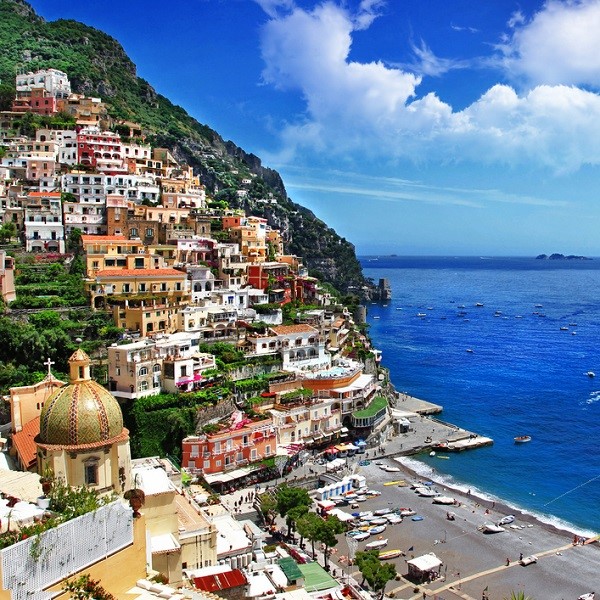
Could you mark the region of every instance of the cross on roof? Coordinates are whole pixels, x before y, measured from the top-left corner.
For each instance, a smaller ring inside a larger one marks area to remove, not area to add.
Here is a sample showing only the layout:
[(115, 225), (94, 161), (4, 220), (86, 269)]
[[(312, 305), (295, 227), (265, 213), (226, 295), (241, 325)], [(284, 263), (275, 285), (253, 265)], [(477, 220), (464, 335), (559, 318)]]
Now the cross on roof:
[(46, 363), (42, 363), (47, 366), (48, 370), (48, 376), (52, 376), (51, 370), (51, 366), (55, 364), (54, 360), (53, 362), (48, 356)]

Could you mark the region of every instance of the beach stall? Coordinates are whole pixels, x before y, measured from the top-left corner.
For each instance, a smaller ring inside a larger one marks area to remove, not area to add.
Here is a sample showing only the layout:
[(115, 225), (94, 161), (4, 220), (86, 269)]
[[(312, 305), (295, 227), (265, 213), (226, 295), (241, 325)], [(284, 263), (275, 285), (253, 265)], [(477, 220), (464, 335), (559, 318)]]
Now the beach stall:
[(348, 452), (347, 445), (345, 444), (340, 444), (336, 446), (335, 446), (337, 453), (338, 458), (344, 458), (348, 456)]
[(350, 456), (354, 456), (358, 451), (358, 446), (354, 445), (355, 444), (348, 442), (345, 446), (347, 451), (347, 455)]
[(367, 487), (366, 481), (366, 477), (362, 475), (356, 474), (350, 476), (350, 479), (352, 483), (352, 487), (355, 489), (359, 490)]
[(328, 500), (316, 500), (315, 502), (317, 506), (318, 513), (322, 515), (333, 509), (336, 505), (335, 506), (335, 502)]
[(421, 581), (431, 580), (437, 578), (440, 573), (440, 568), (443, 563), (434, 553), (429, 553), (407, 561), (408, 571), (408, 577)]
[(328, 511), (327, 510), (327, 514), (333, 516), (337, 516), (339, 520), (345, 523), (349, 522), (354, 520), (354, 517), (352, 515), (345, 512), (338, 508), (334, 508)]
[(336, 448), (332, 446), (328, 448), (324, 451), (324, 455), (327, 461), (332, 461), (337, 458), (338, 452)]
[(357, 454), (363, 454), (366, 452), (367, 444), (363, 439), (359, 439), (354, 442), (355, 447), (356, 445), (357, 447)]

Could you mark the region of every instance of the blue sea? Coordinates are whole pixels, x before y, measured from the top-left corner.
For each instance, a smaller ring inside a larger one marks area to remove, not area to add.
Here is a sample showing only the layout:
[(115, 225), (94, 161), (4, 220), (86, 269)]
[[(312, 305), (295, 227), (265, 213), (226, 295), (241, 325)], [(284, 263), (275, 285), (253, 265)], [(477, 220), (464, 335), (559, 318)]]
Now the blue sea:
[[(373, 344), (383, 352), (383, 361), (397, 390), (444, 406), (440, 418), (495, 440), (493, 446), (452, 455), (449, 461), (423, 455), (419, 457), (421, 473), (433, 468), (451, 483), (506, 502), (550, 522), (567, 526), (581, 533), (600, 533), (600, 260), (538, 260), (534, 258), (454, 257), (360, 257), (365, 276), (376, 280), (387, 277), (392, 289), (392, 301), (367, 305), (367, 319)], [(519, 435), (531, 435), (530, 443), (516, 445), (513, 438)], [(598, 376), (588, 377), (589, 370)]]

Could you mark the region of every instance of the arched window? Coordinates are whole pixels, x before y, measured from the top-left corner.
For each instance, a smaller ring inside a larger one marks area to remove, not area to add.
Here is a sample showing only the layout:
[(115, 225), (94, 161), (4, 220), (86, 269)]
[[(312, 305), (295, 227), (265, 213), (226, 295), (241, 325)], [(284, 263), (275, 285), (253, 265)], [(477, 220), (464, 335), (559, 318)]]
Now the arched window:
[(143, 376), (148, 374), (148, 370), (147, 367), (144, 366), (140, 368), (138, 372), (138, 376)]
[(84, 480), (86, 485), (93, 486), (98, 485), (99, 481), (98, 476), (98, 467), (99, 459), (96, 457), (90, 457), (84, 461)]
[(161, 367), (160, 364), (155, 364), (153, 367), (153, 372), (156, 373), (161, 371)]

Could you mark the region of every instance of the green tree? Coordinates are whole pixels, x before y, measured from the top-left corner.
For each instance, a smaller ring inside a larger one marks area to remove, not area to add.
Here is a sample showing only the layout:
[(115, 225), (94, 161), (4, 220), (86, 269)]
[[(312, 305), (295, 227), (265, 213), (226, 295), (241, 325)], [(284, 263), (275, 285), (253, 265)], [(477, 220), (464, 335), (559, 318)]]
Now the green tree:
[(510, 597), (505, 597), (504, 600), (532, 600), (534, 599), (530, 596), (526, 595), (523, 591), (517, 592), (512, 591)]
[(9, 241), (16, 236), (17, 232), (16, 225), (12, 222), (8, 222), (3, 224), (0, 228), (0, 241), (4, 242)]
[(382, 564), (378, 556), (380, 551), (376, 550), (371, 550), (364, 552), (357, 552), (355, 559), (355, 563), (358, 567), (363, 577), (363, 584), (365, 579), (373, 590), (380, 593), (380, 598), (383, 598), (385, 587), (389, 581), (395, 578), (396, 574), (396, 569), (393, 563), (389, 563)]
[[(308, 507), (312, 504), (312, 500), (305, 489), (296, 487), (288, 486), (287, 484), (283, 484), (278, 488), (276, 497), (277, 503), (277, 510), (281, 517), (282, 517), (287, 517), (288, 512), (300, 506)], [(291, 529), (291, 525), (286, 518), (286, 521), (288, 525), (288, 536), (290, 535)]]
[(322, 518), (313, 512), (307, 512), (299, 518), (296, 524), (297, 525), (297, 529), (302, 538), (305, 538), (311, 542), (312, 548), (312, 555), (315, 556), (315, 548), (314, 546), (315, 542), (319, 541), (320, 529), (322, 521)]
[(67, 251), (73, 253), (78, 254), (81, 250), (81, 238), (82, 234), (81, 229), (75, 228), (71, 230), (68, 236), (66, 244)]
[(329, 565), (328, 560), (330, 549), (337, 545), (339, 540), (338, 540), (337, 535), (341, 533), (345, 530), (345, 525), (335, 516), (330, 516), (326, 520), (322, 520), (322, 523), (319, 529), (319, 535), (318, 540), (325, 545), (324, 558), (325, 556), (325, 567), (327, 570)]
[(293, 508), (288, 511), (286, 517), (286, 524), (288, 528), (288, 537), (295, 531), (297, 527), (297, 523), (300, 518), (308, 512), (308, 506), (301, 504)]
[(260, 509), (263, 516), (264, 521), (268, 524), (272, 524), (274, 520), (276, 514), (277, 506), (277, 500), (272, 494), (268, 493), (264, 493), (259, 496)]

